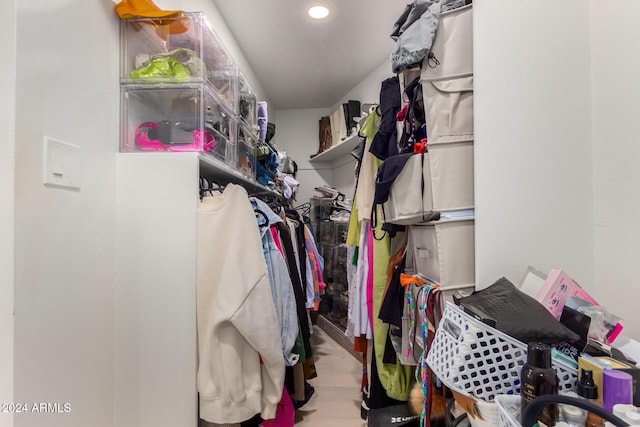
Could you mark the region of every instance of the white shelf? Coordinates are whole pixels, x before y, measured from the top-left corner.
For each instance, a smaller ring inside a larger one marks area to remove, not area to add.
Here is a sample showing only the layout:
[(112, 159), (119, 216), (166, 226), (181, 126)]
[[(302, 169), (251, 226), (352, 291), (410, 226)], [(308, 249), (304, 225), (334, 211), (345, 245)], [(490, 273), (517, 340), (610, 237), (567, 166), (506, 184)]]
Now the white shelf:
[(117, 153), (116, 158), (116, 277), (114, 286), (115, 324), (114, 356), (115, 360), (114, 385), (115, 389), (114, 424), (120, 427), (153, 427), (196, 426), (198, 421), (196, 383), (197, 360), (196, 287), (196, 252), (199, 160), (196, 152), (183, 153)]
[(314, 157), (309, 159), (309, 163), (320, 163), (331, 162), (335, 160), (339, 159), (347, 155), (357, 146), (361, 139), (359, 135), (355, 133), (337, 145), (333, 146), (329, 149)]
[(250, 193), (261, 192), (266, 192), (271, 193), (275, 196), (281, 196), (281, 194), (269, 188), (258, 183), (252, 179), (242, 174), (238, 171), (232, 168), (227, 164), (215, 158), (203, 154), (199, 154), (200, 168), (200, 174), (220, 183), (220, 184), (233, 183), (241, 185)]
[(116, 274), (114, 300), (116, 306), (114, 355), (116, 368), (114, 373), (115, 401), (114, 425), (121, 427), (155, 427), (196, 426), (198, 401), (196, 390), (197, 354), (196, 285), (198, 176), (203, 175), (217, 180), (220, 184), (235, 183), (243, 186), (249, 193), (265, 191), (276, 193), (248, 178), (224, 163), (198, 152), (135, 152), (116, 154)]
[[(148, 163), (152, 164), (162, 161), (166, 162), (167, 167), (185, 167), (180, 165), (184, 162), (190, 163), (197, 167), (197, 173), (210, 179), (221, 185), (232, 183), (243, 186), (249, 194), (260, 192), (267, 192), (279, 197), (283, 196), (279, 193), (258, 183), (253, 179), (244, 175), (229, 165), (218, 159), (202, 153), (196, 152), (183, 152), (179, 153), (161, 152), (130, 152), (126, 153), (118, 153), (118, 158), (127, 159), (130, 161), (137, 162), (142, 167)], [(197, 190), (197, 177), (193, 181), (193, 188)]]

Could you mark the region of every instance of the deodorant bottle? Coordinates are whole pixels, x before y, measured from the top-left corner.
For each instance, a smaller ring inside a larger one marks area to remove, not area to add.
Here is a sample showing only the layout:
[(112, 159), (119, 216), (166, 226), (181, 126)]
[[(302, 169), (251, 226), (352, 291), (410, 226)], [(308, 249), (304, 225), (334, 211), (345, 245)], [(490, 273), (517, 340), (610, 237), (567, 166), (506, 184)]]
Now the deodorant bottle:
[[(541, 395), (558, 394), (558, 378), (552, 366), (551, 359), (551, 349), (547, 344), (535, 342), (530, 342), (528, 346), (527, 361), (521, 371), (521, 416), (529, 403)], [(557, 405), (549, 405), (542, 410), (538, 416), (538, 421), (549, 427), (555, 425), (558, 416)]]

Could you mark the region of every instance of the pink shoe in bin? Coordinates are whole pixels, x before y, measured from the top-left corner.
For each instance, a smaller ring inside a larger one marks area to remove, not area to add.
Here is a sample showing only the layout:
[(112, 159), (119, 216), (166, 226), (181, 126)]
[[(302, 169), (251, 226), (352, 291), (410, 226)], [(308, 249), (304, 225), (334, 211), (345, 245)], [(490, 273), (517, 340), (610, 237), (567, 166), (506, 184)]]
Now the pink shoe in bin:
[(174, 143), (162, 142), (171, 138), (163, 138), (159, 137), (160, 124), (153, 122), (143, 122), (137, 129), (135, 135), (135, 140), (138, 147), (144, 151), (171, 151), (176, 152), (199, 151), (207, 152), (211, 150), (215, 147), (215, 141), (212, 135), (205, 130), (199, 129), (191, 131), (193, 140), (189, 143)]

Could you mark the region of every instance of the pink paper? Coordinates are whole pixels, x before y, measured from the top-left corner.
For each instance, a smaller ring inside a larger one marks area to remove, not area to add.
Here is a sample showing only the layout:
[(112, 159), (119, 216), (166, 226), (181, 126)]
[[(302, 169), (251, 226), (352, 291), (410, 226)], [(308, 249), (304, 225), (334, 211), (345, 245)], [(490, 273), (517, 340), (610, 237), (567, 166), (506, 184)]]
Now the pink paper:
[(562, 269), (553, 269), (549, 274), (544, 284), (535, 297), (547, 310), (553, 314), (555, 318), (559, 320), (565, 304), (568, 298), (572, 296), (577, 297), (594, 305), (598, 306), (600, 304), (594, 299), (569, 276)]

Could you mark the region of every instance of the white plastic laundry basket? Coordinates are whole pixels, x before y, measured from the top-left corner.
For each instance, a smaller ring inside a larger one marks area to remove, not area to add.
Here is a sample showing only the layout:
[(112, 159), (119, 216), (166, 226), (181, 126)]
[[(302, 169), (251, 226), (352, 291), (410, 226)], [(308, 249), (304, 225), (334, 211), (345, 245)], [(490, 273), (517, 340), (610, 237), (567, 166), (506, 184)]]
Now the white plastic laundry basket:
[(520, 411), (520, 405), (521, 399), (520, 395), (497, 395), (495, 398), (495, 402), (498, 407), (499, 427), (521, 427), (521, 424), (517, 421)]
[[(526, 360), (526, 345), (519, 341), (475, 319), (448, 301), (427, 358), (427, 363), (444, 384), (452, 388), (463, 391), (485, 401), (493, 401), (498, 394), (520, 394), (520, 371)], [(554, 359), (553, 365), (559, 380), (559, 390), (575, 391), (577, 379), (577, 370), (561, 362)]]

